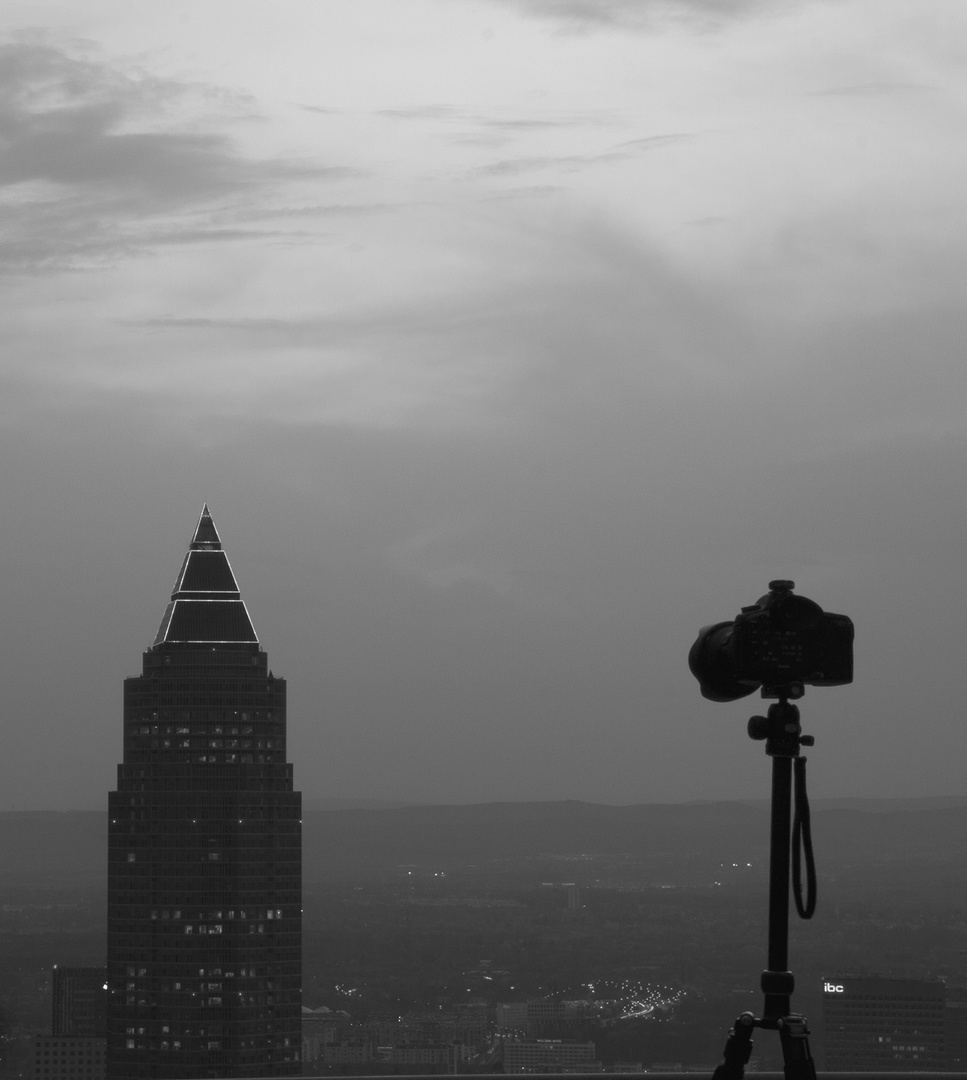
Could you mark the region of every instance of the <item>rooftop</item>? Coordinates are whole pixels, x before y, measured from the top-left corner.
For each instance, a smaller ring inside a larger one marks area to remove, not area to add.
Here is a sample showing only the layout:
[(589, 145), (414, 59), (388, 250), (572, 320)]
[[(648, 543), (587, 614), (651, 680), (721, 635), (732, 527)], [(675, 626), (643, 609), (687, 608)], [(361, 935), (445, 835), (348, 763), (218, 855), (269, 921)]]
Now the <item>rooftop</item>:
[(258, 644), (258, 639), (244, 603), (241, 598), (235, 577), (206, 503), (203, 509), (152, 647), (175, 644), (195, 645), (202, 644), (221, 645)]

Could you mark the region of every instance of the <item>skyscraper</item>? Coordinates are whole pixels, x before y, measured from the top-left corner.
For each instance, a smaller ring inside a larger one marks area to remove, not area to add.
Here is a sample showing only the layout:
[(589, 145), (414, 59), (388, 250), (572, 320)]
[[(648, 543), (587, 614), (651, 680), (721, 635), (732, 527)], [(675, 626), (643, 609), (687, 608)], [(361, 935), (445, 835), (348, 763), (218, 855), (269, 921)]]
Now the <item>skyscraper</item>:
[(105, 1029), (106, 971), (103, 967), (55, 967), (52, 974), (52, 1036), (103, 1038)]
[(105, 1032), (106, 968), (80, 968), (55, 966), (52, 975), (52, 1035), (37, 1034), (34, 1039), (33, 1080), (105, 1080)]
[(153, 645), (143, 654), (142, 675), (124, 680), (124, 761), (118, 768), (118, 787), (109, 797), (107, 1074), (110, 1079), (274, 1076), (299, 1073), (301, 1006), (301, 806), (286, 755), (285, 682), (271, 674), (207, 506), (203, 510)]

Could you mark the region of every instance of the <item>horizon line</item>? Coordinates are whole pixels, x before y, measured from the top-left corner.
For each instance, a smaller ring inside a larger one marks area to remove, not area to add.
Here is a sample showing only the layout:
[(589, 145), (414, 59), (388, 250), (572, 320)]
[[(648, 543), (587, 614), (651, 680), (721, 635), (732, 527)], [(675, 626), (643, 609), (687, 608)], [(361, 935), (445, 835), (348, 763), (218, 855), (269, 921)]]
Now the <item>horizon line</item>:
[[(380, 798), (364, 796), (340, 796), (308, 795), (303, 792), (303, 810), (311, 812), (344, 809), (394, 809), (424, 807), (581, 804), (591, 806), (625, 807), (652, 806), (698, 806), (728, 804), (755, 805), (770, 805), (769, 796), (745, 797), (739, 796), (701, 799), (614, 801), (572, 797), (548, 798), (529, 798), (432, 799)], [(814, 806), (849, 803), (878, 804), (944, 803), (949, 805), (959, 803), (967, 805), (967, 794), (934, 794), (929, 795), (868, 796), (852, 795), (810, 797), (810, 804)], [(104, 806), (38, 807), (9, 806), (0, 808), (2, 814), (39, 813), (107, 813), (106, 799)]]

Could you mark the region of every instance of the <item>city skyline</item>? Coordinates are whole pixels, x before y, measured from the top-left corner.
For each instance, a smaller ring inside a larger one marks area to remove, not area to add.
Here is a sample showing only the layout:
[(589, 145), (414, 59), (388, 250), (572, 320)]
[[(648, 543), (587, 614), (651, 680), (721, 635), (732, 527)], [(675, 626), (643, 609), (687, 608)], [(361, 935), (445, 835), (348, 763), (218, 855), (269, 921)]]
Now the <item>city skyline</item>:
[(305, 797), (465, 802), (576, 799), (617, 804), (767, 797), (768, 764), (744, 731), (758, 698), (720, 706), (702, 700), (685, 658), (701, 625), (731, 618), (777, 578), (856, 624), (855, 684), (809, 690), (802, 704), (814, 798), (962, 796), (961, 611), (967, 607), (963, 284), (967, 267), (963, 126), (967, 11), (954, 0), (795, 0), (782, 4), (704, 0), (333, 0), (134, 7), (113, 1), (13, 0), (0, 11), (0, 304), (3, 310), (0, 543), (6, 562), (1, 646), (10, 674), (1, 809), (101, 809), (119, 753), (120, 693), (193, 520), (207, 500), (228, 543), (254, 619), (291, 684), (289, 754)]

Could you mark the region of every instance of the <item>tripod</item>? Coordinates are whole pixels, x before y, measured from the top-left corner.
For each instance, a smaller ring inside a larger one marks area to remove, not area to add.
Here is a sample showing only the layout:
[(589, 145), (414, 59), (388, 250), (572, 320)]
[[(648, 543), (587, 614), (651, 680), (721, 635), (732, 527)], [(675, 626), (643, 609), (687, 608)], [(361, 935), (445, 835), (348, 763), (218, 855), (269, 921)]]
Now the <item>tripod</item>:
[[(772, 757), (772, 786), (769, 909), (768, 968), (762, 972), (760, 985), (765, 997), (762, 1017), (745, 1012), (737, 1018), (727, 1038), (722, 1063), (713, 1073), (713, 1080), (742, 1080), (752, 1049), (752, 1032), (756, 1028), (778, 1031), (783, 1056), (785, 1080), (816, 1080), (816, 1068), (809, 1049), (806, 1017), (790, 1011), (795, 979), (788, 966), (789, 879), (790, 869), (790, 808), (794, 760), (796, 779), (796, 815), (792, 835), (797, 855), (791, 872), (798, 911), (803, 918), (811, 918), (815, 905), (815, 875), (809, 829), (808, 805), (805, 795), (805, 758), (800, 757), (800, 746), (813, 746), (814, 738), (801, 735), (798, 708), (787, 699), (803, 695), (801, 683), (763, 691), (763, 696), (778, 697), (778, 702), (769, 707), (767, 717), (751, 717), (748, 728), (751, 739), (765, 740), (766, 754)], [(800, 840), (806, 855), (807, 879), (807, 900), (804, 906), (801, 899), (799, 857)]]

